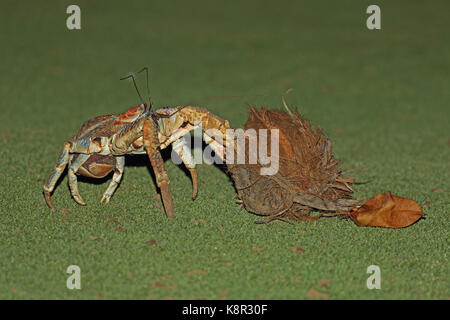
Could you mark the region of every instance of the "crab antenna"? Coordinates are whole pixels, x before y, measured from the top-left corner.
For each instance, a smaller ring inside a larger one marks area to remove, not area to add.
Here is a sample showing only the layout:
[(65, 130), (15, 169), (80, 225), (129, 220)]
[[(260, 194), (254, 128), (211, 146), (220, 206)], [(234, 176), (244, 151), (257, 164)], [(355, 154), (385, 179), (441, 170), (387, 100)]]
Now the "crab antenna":
[(137, 86), (134, 74), (131, 74), (127, 76), (120, 79), (120, 80), (124, 80), (130, 78), (132, 78), (133, 83), (138, 95), (144, 105), (145, 103), (145, 102), (141, 95), (140, 94), (140, 93)]
[(146, 78), (147, 92), (148, 96), (149, 104), (151, 110), (153, 109), (153, 105), (150, 93), (149, 86), (149, 81), (148, 68), (147, 66), (143, 68), (136, 74), (138, 74), (145, 70), (146, 72)]

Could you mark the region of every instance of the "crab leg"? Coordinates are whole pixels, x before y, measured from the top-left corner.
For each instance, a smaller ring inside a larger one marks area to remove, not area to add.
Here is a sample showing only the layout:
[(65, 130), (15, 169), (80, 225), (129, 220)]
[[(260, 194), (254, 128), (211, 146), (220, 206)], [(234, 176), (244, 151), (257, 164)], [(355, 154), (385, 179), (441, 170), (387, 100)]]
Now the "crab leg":
[(185, 107), (179, 111), (180, 115), (187, 121), (192, 124), (196, 126), (201, 124), (202, 129), (205, 131), (209, 129), (216, 129), (220, 131), (225, 138), (226, 130), (231, 128), (228, 121), (223, 119), (220, 117), (208, 111), (207, 109), (198, 107)]
[(166, 170), (164, 164), (164, 162), (158, 149), (159, 145), (158, 133), (157, 128), (155, 122), (151, 119), (147, 119), (144, 123), (143, 130), (143, 134), (144, 146), (147, 152), (148, 156), (153, 168), (156, 178), (157, 184), (161, 191), (161, 194), (167, 217), (170, 219), (174, 219), (173, 209), (174, 211), (174, 205), (171, 196), (169, 186), (170, 181)]
[(84, 201), (79, 193), (78, 188), (77, 178), (75, 174), (81, 166), (90, 156), (89, 154), (79, 154), (79, 155), (75, 160), (75, 161), (70, 164), (68, 171), (68, 181), (70, 190), (73, 197), (76, 202), (81, 205), (86, 205), (85, 201)]
[(170, 193), (169, 185), (170, 181), (165, 168), (163, 160), (159, 151), (160, 143), (158, 137), (158, 129), (153, 119), (140, 119), (140, 120), (123, 127), (113, 138), (110, 145), (111, 154), (116, 155), (122, 155), (126, 153), (129, 146), (141, 136), (143, 137), (144, 146), (155, 174), (157, 186), (161, 189), (161, 194), (167, 217), (173, 220), (174, 216), (173, 213), (174, 207)]
[(116, 159), (116, 166), (112, 180), (109, 185), (107, 189), (104, 193), (102, 198), (100, 202), (103, 203), (108, 203), (111, 197), (112, 196), (121, 180), (123, 174), (125, 163), (125, 157), (123, 156), (117, 156)]
[(215, 154), (219, 156), (223, 163), (225, 156), (225, 150), (224, 146), (215, 140), (206, 133), (204, 133), (203, 136), (205, 143), (211, 147), (211, 148), (215, 153)]
[(52, 211), (56, 210), (51, 201), (50, 196), (51, 198), (51, 193), (54, 189), (57, 182), (64, 170), (64, 169), (69, 161), (69, 156), (71, 145), (71, 143), (67, 141), (64, 144), (63, 150), (61, 152), (58, 158), (57, 163), (53, 169), (50, 175), (46, 181), (44, 185), (44, 197), (46, 204), (50, 207)]
[(183, 162), (186, 167), (189, 171), (191, 176), (193, 188), (192, 199), (194, 200), (197, 196), (198, 191), (197, 174), (195, 166), (196, 166), (190, 149), (185, 139), (181, 137), (172, 144), (173, 151), (176, 152)]
[[(181, 117), (194, 126), (192, 126), (187, 129), (191, 130), (200, 127), (204, 132), (203, 138), (204, 136), (205, 143), (209, 144), (215, 153), (219, 155), (223, 160), (225, 156), (225, 149), (227, 141), (227, 130), (232, 129), (228, 121), (208, 111), (207, 109), (198, 107), (186, 107), (180, 110)], [(208, 134), (209, 130), (214, 130), (221, 134), (222, 138), (221, 142), (216, 141), (215, 139)], [(230, 147), (237, 148), (234, 144)]]
[(189, 134), (189, 132), (200, 127), (196, 126), (192, 126), (191, 124), (188, 124), (184, 127), (180, 128), (170, 135), (170, 137), (166, 140), (161, 143), (160, 146), (161, 149), (165, 149), (168, 146), (187, 134)]

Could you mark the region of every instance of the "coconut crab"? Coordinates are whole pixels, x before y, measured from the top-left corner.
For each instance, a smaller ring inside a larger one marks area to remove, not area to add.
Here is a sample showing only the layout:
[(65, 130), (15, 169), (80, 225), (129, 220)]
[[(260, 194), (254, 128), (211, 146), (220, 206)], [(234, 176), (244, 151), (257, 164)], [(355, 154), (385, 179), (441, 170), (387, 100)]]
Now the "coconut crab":
[[(219, 130), (224, 136), (226, 129), (230, 128), (229, 122), (211, 113), (207, 109), (188, 105), (184, 106), (163, 108), (154, 111), (148, 87), (148, 68), (144, 67), (139, 73), (145, 70), (147, 74), (147, 86), (149, 105), (143, 103), (130, 108), (121, 114), (100, 116), (87, 121), (83, 124), (74, 137), (64, 143), (63, 148), (54, 167), (44, 185), (44, 199), (47, 204), (54, 212), (55, 208), (50, 198), (57, 182), (64, 170), (68, 165), (68, 184), (73, 198), (79, 205), (86, 205), (78, 190), (77, 175), (81, 175), (93, 178), (102, 178), (114, 171), (112, 180), (100, 201), (107, 204), (120, 183), (124, 170), (126, 154), (147, 154), (155, 174), (157, 186), (160, 190), (166, 215), (170, 219), (174, 218), (174, 206), (169, 187), (170, 181), (160, 151), (170, 145), (190, 172), (193, 188), (192, 199), (197, 197), (197, 176), (194, 159), (188, 146), (183, 136), (195, 129), (201, 127), (204, 131), (203, 136), (205, 141), (214, 151), (223, 154), (223, 146), (205, 132), (209, 129)], [(143, 100), (137, 87), (134, 74), (121, 79), (132, 78), (139, 97)]]

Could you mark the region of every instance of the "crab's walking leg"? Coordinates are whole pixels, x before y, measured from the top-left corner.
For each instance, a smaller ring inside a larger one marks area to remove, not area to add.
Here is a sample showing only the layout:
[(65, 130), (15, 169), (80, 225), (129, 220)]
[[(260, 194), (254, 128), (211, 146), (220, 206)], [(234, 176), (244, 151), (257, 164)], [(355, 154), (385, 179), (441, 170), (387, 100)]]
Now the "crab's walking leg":
[(81, 205), (86, 205), (85, 201), (84, 201), (79, 193), (77, 179), (76, 174), (75, 174), (81, 166), (90, 156), (89, 154), (79, 154), (79, 155), (70, 165), (68, 171), (68, 181), (70, 190), (73, 197), (76, 202)]
[(190, 124), (187, 124), (185, 127), (177, 129), (176, 131), (171, 134), (169, 138), (165, 140), (160, 144), (160, 148), (163, 149), (170, 145), (180, 138), (190, 133), (190, 131), (200, 128), (199, 126), (194, 126)]
[(125, 154), (130, 144), (141, 136), (143, 137), (144, 146), (153, 168), (156, 178), (157, 186), (160, 188), (163, 202), (167, 217), (171, 219), (174, 218), (173, 212), (174, 208), (169, 189), (169, 179), (160, 153), (158, 149), (160, 145), (158, 137), (158, 129), (153, 119), (146, 119), (123, 127), (113, 138), (110, 145), (111, 154), (116, 156)]
[(51, 201), (50, 197), (53, 190), (57, 182), (64, 170), (69, 160), (69, 154), (71, 146), (71, 143), (67, 141), (64, 144), (63, 150), (61, 152), (58, 158), (57, 163), (53, 169), (50, 175), (46, 181), (44, 185), (44, 197), (46, 204), (50, 207), (52, 211), (56, 210)]
[(197, 174), (195, 166), (196, 166), (190, 149), (184, 137), (181, 137), (172, 144), (173, 151), (176, 152), (183, 162), (186, 167), (189, 171), (191, 175), (193, 190), (192, 197), (193, 201), (197, 196), (198, 191), (197, 180)]
[(157, 184), (161, 191), (161, 194), (167, 217), (170, 219), (174, 219), (173, 209), (174, 211), (174, 205), (171, 196), (169, 186), (170, 181), (166, 170), (164, 164), (164, 162), (158, 149), (159, 145), (158, 132), (155, 122), (151, 119), (147, 119), (144, 123), (143, 130), (143, 134), (144, 146), (147, 152), (148, 156), (153, 168), (155, 175)]
[(224, 162), (225, 156), (225, 147), (206, 133), (203, 133), (203, 137), (206, 144), (210, 146), (217, 156), (219, 156), (222, 161), (223, 162)]
[(123, 156), (116, 156), (116, 166), (115, 168), (113, 177), (107, 189), (104, 193), (102, 198), (100, 202), (103, 203), (108, 203), (111, 197), (115, 191), (121, 180), (123, 174), (125, 163), (125, 157)]
[[(231, 146), (226, 145), (228, 141), (227, 130), (232, 129), (229, 122), (203, 108), (195, 107), (186, 107), (180, 110), (180, 114), (185, 120), (193, 125), (190, 129), (196, 128), (199, 126), (203, 129), (205, 142), (210, 145), (213, 150), (223, 161), (225, 157), (225, 147), (231, 147), (235, 149), (237, 148), (232, 139), (231, 142)], [(221, 136), (220, 142), (216, 140), (217, 135)]]

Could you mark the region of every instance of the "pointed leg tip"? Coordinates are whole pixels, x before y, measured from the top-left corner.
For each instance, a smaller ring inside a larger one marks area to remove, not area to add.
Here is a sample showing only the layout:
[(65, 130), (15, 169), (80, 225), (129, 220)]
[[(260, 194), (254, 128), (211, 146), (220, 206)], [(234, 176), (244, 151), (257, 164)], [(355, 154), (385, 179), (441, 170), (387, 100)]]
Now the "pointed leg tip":
[(172, 214), (167, 214), (167, 218), (170, 220), (174, 220), (175, 216)]
[(80, 205), (85, 206), (87, 205), (86, 202), (82, 199), (78, 197), (74, 197), (74, 200)]
[(56, 209), (52, 203), (50, 197), (50, 192), (46, 191), (42, 192), (44, 193), (44, 199), (47, 205), (51, 210), (53, 212), (57, 211), (56, 210)]
[(198, 191), (198, 187), (197, 176), (196, 169), (194, 168), (189, 168), (190, 174), (191, 174), (193, 190), (192, 195), (192, 200), (195, 200), (197, 197)]
[(100, 201), (100, 203), (104, 204), (108, 204), (110, 199), (111, 198), (107, 198), (103, 197)]
[(169, 185), (167, 182), (163, 182), (165, 183), (161, 183), (160, 187), (161, 191), (161, 195), (163, 202), (164, 207), (166, 214), (166, 215), (169, 219), (173, 219), (175, 217), (173, 213), (175, 207), (170, 194)]
[(170, 205), (165, 206), (165, 209), (167, 218), (171, 220), (175, 218), (175, 216), (173, 212), (173, 208), (174, 210), (173, 203), (171, 207)]

